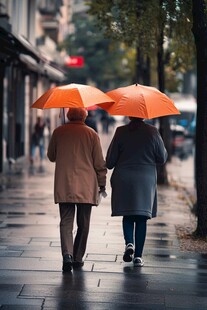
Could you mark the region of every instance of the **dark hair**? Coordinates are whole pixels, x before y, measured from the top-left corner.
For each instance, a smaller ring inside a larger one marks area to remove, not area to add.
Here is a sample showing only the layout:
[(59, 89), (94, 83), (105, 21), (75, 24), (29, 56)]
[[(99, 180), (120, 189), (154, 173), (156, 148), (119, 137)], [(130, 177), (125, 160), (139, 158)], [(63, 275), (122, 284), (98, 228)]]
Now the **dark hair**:
[(136, 130), (138, 128), (140, 124), (140, 122), (143, 122), (144, 118), (130, 117), (129, 116), (130, 121), (128, 125), (129, 126), (129, 130), (132, 131)]

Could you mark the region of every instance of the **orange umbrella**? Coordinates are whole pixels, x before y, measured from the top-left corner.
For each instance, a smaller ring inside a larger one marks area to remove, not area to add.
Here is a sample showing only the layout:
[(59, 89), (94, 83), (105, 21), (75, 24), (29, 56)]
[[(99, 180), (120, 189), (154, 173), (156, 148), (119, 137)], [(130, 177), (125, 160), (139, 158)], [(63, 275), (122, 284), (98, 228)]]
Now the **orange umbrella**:
[(163, 116), (177, 114), (181, 114), (178, 110), (171, 99), (157, 89), (153, 87), (145, 86), (138, 84), (132, 85), (115, 89), (105, 93), (112, 98), (115, 102), (114, 104), (108, 103), (98, 105), (112, 115), (118, 115), (127, 116), (138, 117), (146, 119), (150, 119)]
[(44, 109), (57, 108), (84, 107), (85, 108), (92, 106), (96, 104), (105, 103), (114, 103), (114, 100), (97, 88), (92, 86), (80, 84), (72, 84), (67, 85), (59, 86), (52, 88), (48, 90), (39, 98), (33, 103), (31, 107), (34, 108)]
[(93, 111), (98, 109), (98, 106), (96, 105), (94, 105), (87, 108), (88, 111)]

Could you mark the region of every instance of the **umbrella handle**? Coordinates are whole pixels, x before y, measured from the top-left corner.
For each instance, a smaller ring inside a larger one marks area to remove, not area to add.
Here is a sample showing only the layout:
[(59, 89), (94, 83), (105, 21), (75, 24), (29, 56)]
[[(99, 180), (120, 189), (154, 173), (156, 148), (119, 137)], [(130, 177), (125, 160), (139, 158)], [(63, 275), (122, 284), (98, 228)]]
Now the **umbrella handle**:
[(63, 124), (67, 123), (65, 121), (65, 111), (63, 107), (62, 109), (61, 107), (59, 116), (61, 119), (62, 124)]
[(65, 125), (65, 109), (63, 107), (63, 121)]

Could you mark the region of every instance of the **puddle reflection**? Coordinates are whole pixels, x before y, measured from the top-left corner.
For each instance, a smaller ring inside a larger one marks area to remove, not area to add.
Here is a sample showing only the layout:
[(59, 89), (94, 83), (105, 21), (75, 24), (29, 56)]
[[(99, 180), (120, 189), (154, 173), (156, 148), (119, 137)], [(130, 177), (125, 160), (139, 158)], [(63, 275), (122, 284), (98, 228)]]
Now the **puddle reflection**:
[[(58, 310), (67, 309), (81, 309), (80, 304), (81, 306), (81, 301), (85, 300), (87, 298), (86, 293), (87, 289), (87, 285), (85, 282), (85, 273), (81, 271), (82, 270), (78, 271), (73, 270), (73, 271), (67, 273), (63, 273), (62, 277), (62, 281), (60, 286), (57, 291), (56, 305), (56, 309)], [(88, 310), (87, 309), (84, 302), (84, 309)]]

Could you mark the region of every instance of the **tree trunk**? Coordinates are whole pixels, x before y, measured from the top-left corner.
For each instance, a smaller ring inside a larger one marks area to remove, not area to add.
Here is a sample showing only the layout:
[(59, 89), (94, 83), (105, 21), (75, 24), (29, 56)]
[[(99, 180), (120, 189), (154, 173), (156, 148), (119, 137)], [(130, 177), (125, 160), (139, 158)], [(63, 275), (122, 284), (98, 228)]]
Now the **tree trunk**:
[(137, 47), (136, 50), (136, 65), (135, 72), (136, 70), (135, 75), (135, 83), (142, 84), (142, 75), (141, 64), (142, 66), (141, 59), (141, 52), (139, 47)]
[(151, 66), (150, 59), (148, 56), (144, 56), (142, 51), (141, 51), (139, 47), (137, 47), (136, 50), (136, 69), (134, 82), (140, 84), (146, 85), (150, 85), (151, 80), (150, 71)]
[[(160, 27), (160, 34), (158, 43), (157, 64), (158, 79), (159, 85), (159, 90), (163, 93), (165, 89), (164, 70), (164, 60), (163, 41), (164, 43), (163, 34), (163, 29), (164, 25), (162, 24)], [(162, 137), (169, 154), (170, 149), (168, 149), (169, 141), (170, 137), (169, 122), (167, 117), (163, 117), (159, 119), (160, 123), (160, 133)], [(165, 165), (157, 167), (157, 179), (158, 184), (163, 185), (167, 185), (168, 183), (168, 178), (167, 174), (166, 163)]]
[(197, 203), (197, 226), (196, 231), (197, 235), (202, 236), (202, 237), (207, 236), (207, 31), (206, 16), (205, 12), (206, 8), (205, 0), (192, 0), (193, 8), (193, 28), (192, 30), (194, 35), (197, 53), (197, 114), (196, 137), (196, 165), (195, 169), (196, 177)]
[(151, 84), (151, 62), (149, 56), (146, 56), (145, 59), (143, 66), (143, 84), (146, 85), (150, 86)]

